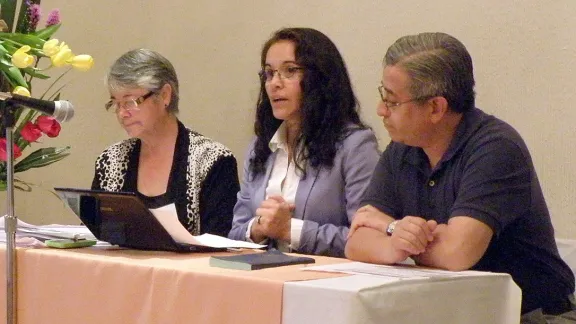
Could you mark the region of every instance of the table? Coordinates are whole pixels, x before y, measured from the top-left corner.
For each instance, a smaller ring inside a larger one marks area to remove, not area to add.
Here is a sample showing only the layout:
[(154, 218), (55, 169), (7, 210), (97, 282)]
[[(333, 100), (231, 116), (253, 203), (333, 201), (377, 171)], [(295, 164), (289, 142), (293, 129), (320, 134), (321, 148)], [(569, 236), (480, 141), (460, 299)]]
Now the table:
[(446, 280), (416, 280), (397, 282), (392, 282), (387, 278), (362, 275), (284, 283), (283, 324), (329, 323), (334, 324), (375, 324), (386, 323), (403, 324), (426, 323), (507, 324), (520, 322), (521, 291), (508, 274), (499, 274), (493, 276), (465, 277), (453, 278)]
[[(17, 253), (18, 277), (18, 292), (17, 308), (19, 324), (38, 323), (83, 323), (217, 323), (381, 323), (381, 319), (393, 315), (396, 320), (385, 322), (402, 323), (399, 319), (404, 316), (413, 323), (432, 323), (424, 312), (406, 312), (407, 305), (438, 313), (441, 305), (444, 316), (455, 311), (460, 314), (481, 314), (486, 307), (498, 320), (483, 323), (512, 323), (505, 320), (519, 317), (520, 304), (519, 291), (508, 275), (487, 276), (474, 279), (447, 280), (440, 283), (422, 281), (417, 285), (389, 285), (383, 283), (382, 278), (308, 271), (301, 271), (302, 265), (289, 266), (255, 271), (243, 271), (208, 267), (208, 255), (231, 253), (193, 254), (128, 250), (103, 250), (96, 248), (73, 249), (67, 250), (18, 248)], [(5, 247), (0, 245), (0, 321), (6, 317), (5, 270)], [(341, 263), (347, 260), (317, 256), (316, 265)], [(442, 321), (444, 322), (475, 323), (463, 321)], [(405, 305), (398, 309), (391, 305)]]
[[(19, 324), (36, 323), (88, 324), (139, 323), (281, 323), (282, 291), (284, 282), (291, 280), (306, 280), (342, 276), (330, 274), (298, 271), (302, 266), (297, 265), (256, 271), (241, 271), (209, 267), (207, 254), (179, 254), (175, 253), (129, 250), (104, 250), (92, 248), (60, 250), (56, 249), (31, 249), (17, 248), (17, 311)], [(6, 318), (5, 257), (5, 246), (0, 246), (0, 266), (2, 270), (0, 277), (0, 319)], [(331, 258), (317, 258), (318, 265), (344, 261)], [(212, 253), (222, 255), (231, 253)]]

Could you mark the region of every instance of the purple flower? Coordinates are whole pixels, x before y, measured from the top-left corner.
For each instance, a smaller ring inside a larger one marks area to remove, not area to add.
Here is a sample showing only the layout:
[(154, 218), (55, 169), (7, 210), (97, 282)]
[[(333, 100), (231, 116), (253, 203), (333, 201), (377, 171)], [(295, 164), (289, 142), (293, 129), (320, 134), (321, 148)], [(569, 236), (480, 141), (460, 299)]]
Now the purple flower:
[(46, 27), (47, 27), (61, 23), (60, 22), (60, 14), (59, 9), (53, 9), (49, 14), (46, 23)]
[(28, 23), (28, 30), (29, 32), (33, 32), (35, 31), (41, 16), (41, 10), (40, 5), (36, 4), (31, 4), (28, 8), (27, 12), (29, 25)]

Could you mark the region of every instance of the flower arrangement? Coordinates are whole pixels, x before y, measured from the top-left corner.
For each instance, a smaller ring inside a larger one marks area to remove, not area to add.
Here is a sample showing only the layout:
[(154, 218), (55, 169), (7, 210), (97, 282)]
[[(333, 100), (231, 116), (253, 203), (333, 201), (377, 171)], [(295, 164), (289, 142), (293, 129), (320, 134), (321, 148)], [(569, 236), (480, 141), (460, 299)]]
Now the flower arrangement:
[[(41, 16), (40, 0), (30, 0), (22, 1), (19, 12), (16, 16), (16, 0), (0, 0), (0, 91), (13, 93), (25, 96), (31, 96), (34, 79), (46, 80), (52, 77), (45, 72), (54, 68), (66, 68), (63, 72), (54, 80), (39, 98), (49, 100), (58, 100), (62, 89), (63, 85), (54, 90), (51, 89), (72, 69), (83, 71), (89, 70), (93, 65), (93, 59), (89, 54), (74, 55), (70, 48), (65, 42), (61, 42), (53, 36), (61, 26), (59, 13), (57, 9), (51, 11), (47, 17), (45, 28), (37, 29)], [(15, 173), (46, 166), (59, 161), (69, 155), (69, 146), (59, 148), (53, 147), (39, 148), (18, 161), (26, 148), (34, 146), (43, 135), (50, 137), (57, 137), (61, 129), (60, 123), (53, 118), (19, 105), (14, 114), (14, 146), (13, 150), (15, 162), (14, 169)], [(6, 190), (6, 133), (1, 133), (0, 138), (0, 190)], [(16, 188), (30, 192), (31, 185), (15, 177)], [(4, 125), (5, 120), (0, 116), (1, 129), (5, 129)]]

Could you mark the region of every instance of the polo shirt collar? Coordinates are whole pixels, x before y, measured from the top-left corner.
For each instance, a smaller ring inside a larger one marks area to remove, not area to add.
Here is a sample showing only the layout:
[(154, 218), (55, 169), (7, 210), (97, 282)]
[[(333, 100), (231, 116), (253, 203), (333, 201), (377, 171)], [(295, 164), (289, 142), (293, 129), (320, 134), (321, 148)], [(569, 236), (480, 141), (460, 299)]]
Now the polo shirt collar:
[(462, 149), (470, 138), (478, 129), (481, 125), (484, 119), (485, 115), (479, 108), (474, 108), (469, 111), (464, 113), (462, 118), (453, 137), (450, 145), (448, 149), (444, 154), (440, 161), (440, 163), (451, 160), (458, 151)]
[[(481, 125), (486, 115), (479, 108), (474, 108), (471, 110), (464, 113), (462, 118), (458, 125), (448, 149), (443, 155), (436, 168), (439, 168), (444, 162), (452, 159)], [(412, 165), (419, 166), (423, 163), (429, 163), (426, 155), (422, 149), (418, 147), (412, 147), (407, 153), (404, 160)]]

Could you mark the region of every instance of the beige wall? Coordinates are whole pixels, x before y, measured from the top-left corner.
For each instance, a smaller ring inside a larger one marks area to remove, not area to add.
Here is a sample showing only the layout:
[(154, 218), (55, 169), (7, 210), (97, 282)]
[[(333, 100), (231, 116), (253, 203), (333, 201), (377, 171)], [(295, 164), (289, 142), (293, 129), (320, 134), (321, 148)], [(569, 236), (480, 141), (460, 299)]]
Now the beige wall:
[[(159, 1), (139, 0), (107, 0), (91, 1), (41, 0), (44, 11), (60, 7), (63, 25), (56, 37), (69, 43), (74, 51), (92, 54), (97, 62), (95, 68), (86, 74), (74, 73), (74, 78), (62, 95), (76, 106), (76, 118), (63, 127), (62, 136), (45, 144), (72, 145), (72, 155), (55, 165), (18, 175), (46, 186), (90, 187), (93, 171), (93, 160), (102, 149), (124, 137), (113, 116), (105, 113), (102, 107), (108, 96), (103, 84), (103, 76), (113, 60), (128, 49), (147, 46), (166, 55), (176, 66), (181, 83), (181, 120), (191, 127), (228, 145), (242, 162), (250, 136), (258, 87), (259, 53), (262, 44), (275, 29), (288, 26), (303, 26), (316, 28), (326, 33), (338, 46), (345, 58), (362, 107), (362, 116), (377, 132), (383, 148), (389, 139), (374, 112), (378, 98), (376, 86), (380, 79), (381, 61), (387, 46), (402, 35), (426, 31), (444, 31), (456, 36), (467, 46), (475, 62), (478, 106), (512, 124), (523, 136), (531, 150), (558, 236), (576, 239), (576, 172), (574, 168), (576, 131), (572, 125), (576, 119), (576, 93), (574, 86), (576, 79), (576, 0), (542, 1), (483, 0), (439, 1), (371, 1), (367, 0), (297, 1), (254, 0), (250, 1), (178, 0)], [(23, 220), (34, 223), (72, 223), (78, 221), (50, 192), (36, 188), (33, 193), (16, 193), (16, 212)], [(0, 204), (4, 211), (5, 193), (1, 193)]]

